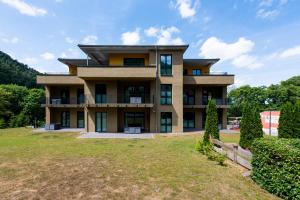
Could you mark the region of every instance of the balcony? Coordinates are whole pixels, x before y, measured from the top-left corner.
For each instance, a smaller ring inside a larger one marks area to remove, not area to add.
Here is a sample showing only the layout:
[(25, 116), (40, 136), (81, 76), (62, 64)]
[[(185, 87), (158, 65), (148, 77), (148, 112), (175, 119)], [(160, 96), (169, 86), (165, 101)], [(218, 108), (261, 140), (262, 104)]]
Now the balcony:
[(197, 76), (191, 75), (184, 75), (183, 78), (183, 83), (186, 84), (191, 84), (210, 85), (230, 85), (234, 83), (234, 75), (229, 74), (225, 73), (210, 73), (208, 74), (202, 74)]
[[(211, 99), (215, 100), (217, 108), (229, 108), (230, 106), (230, 99), (226, 98), (213, 98)], [(203, 98), (201, 103), (199, 105), (197, 101), (196, 104), (184, 104), (183, 108), (206, 108), (208, 104), (208, 100), (207, 98)]]
[(86, 95), (86, 106), (89, 107), (107, 107), (124, 108), (128, 107), (143, 108), (150, 108), (154, 106), (154, 95), (150, 100), (150, 95), (146, 95), (145, 97), (131, 97), (127, 99), (117, 100), (119, 101), (115, 102), (107, 101), (106, 95), (101, 97), (95, 97), (90, 95)]
[(48, 107), (65, 108), (81, 108), (85, 106), (85, 102), (84, 97), (78, 98), (69, 98), (51, 97), (47, 97), (46, 99), (45, 97), (45, 102), (42, 102), (42, 107)]
[(56, 74), (46, 73), (48, 74), (38, 75), (37, 78), (37, 84), (48, 85), (82, 85), (84, 84), (83, 80), (74, 75), (71, 75), (67, 73), (54, 73)]
[(156, 75), (156, 67), (154, 66), (131, 67), (120, 66), (103, 66), (99, 67), (78, 67), (77, 70), (78, 77), (90, 79), (94, 78), (111, 79), (118, 79), (122, 78), (126, 79), (130, 78), (139, 79), (139, 78), (146, 79), (155, 79)]

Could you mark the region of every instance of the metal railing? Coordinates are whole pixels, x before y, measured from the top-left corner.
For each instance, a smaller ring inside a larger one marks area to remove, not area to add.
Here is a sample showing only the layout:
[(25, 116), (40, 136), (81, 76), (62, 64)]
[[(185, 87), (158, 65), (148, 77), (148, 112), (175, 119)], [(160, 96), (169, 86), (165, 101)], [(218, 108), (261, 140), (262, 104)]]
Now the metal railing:
[[(218, 105), (228, 105), (230, 104), (230, 100), (227, 98), (211, 98), (211, 100), (214, 100), (217, 106)], [(206, 98), (202, 98), (202, 105), (208, 105), (208, 103), (210, 99)]]
[(85, 104), (85, 101), (84, 96), (82, 97), (71, 97), (67, 98), (55, 97), (49, 97), (45, 98), (44, 102), (42, 102), (42, 104), (51, 105), (57, 105), (72, 104), (76, 104), (80, 105), (81, 104)]
[(211, 72), (207, 73), (202, 73), (198, 75), (188, 74), (184, 74), (184, 76), (233, 76), (233, 74), (229, 74), (226, 72)]
[(144, 94), (146, 95), (136, 96), (131, 96), (126, 98), (122, 95), (119, 97), (115, 97), (116, 99), (115, 101), (111, 101), (111, 99), (106, 95), (98, 95), (100, 96), (94, 95), (85, 95), (85, 103), (88, 104), (104, 104), (108, 103), (127, 104), (154, 104), (155, 100), (155, 96), (154, 95), (150, 96), (150, 94)]

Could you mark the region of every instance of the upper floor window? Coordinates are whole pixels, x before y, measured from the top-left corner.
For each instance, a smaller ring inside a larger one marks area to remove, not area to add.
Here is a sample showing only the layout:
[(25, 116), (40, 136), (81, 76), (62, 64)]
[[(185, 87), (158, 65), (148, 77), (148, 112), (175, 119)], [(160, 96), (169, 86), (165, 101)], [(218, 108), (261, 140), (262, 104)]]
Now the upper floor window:
[(160, 65), (161, 75), (164, 76), (172, 75), (172, 55), (170, 54), (162, 54), (160, 57)]
[(124, 66), (145, 66), (145, 59), (143, 58), (124, 58)]
[(188, 75), (188, 70), (187, 69), (183, 69), (183, 75)]
[(160, 97), (160, 101), (161, 105), (171, 105), (172, 103), (172, 85), (170, 84), (162, 84), (160, 89), (161, 89), (160, 93), (161, 93)]
[(184, 89), (183, 94), (183, 101), (184, 105), (195, 105), (195, 90), (192, 88), (188, 88), (190, 89)]
[(106, 103), (106, 85), (104, 84), (96, 84), (95, 89), (95, 102), (98, 103)]
[(201, 74), (201, 70), (199, 69), (193, 69), (192, 71), (192, 75), (195, 76), (200, 76)]

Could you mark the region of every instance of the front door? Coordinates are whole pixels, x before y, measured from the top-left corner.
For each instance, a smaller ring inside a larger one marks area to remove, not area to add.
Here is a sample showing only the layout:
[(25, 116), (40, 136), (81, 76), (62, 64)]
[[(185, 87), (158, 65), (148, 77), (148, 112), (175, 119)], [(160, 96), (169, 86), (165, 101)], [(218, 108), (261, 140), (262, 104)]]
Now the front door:
[(107, 113), (105, 112), (96, 112), (95, 118), (97, 119), (95, 119), (96, 123), (96, 132), (106, 132), (107, 130)]

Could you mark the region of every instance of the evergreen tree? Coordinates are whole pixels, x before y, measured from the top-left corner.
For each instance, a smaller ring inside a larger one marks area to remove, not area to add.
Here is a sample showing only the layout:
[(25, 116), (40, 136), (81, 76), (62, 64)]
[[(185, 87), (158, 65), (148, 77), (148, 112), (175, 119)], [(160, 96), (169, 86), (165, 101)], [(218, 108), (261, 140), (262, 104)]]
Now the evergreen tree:
[(300, 101), (297, 101), (295, 105), (294, 114), (294, 123), (293, 138), (300, 138)]
[(259, 113), (257, 108), (254, 108), (248, 104), (244, 105), (243, 113), (242, 114), (240, 136), (240, 141), (239, 143), (241, 147), (246, 148), (251, 148), (252, 142), (257, 138), (263, 137), (262, 125)]
[(291, 138), (293, 137), (294, 127), (294, 115), (292, 103), (288, 102), (287, 103), (283, 105), (280, 114), (278, 132), (278, 137), (281, 138)]
[[(216, 104), (214, 100), (210, 100), (207, 107), (206, 112), (207, 116), (206, 114), (205, 128), (205, 132), (204, 139), (210, 138), (208, 137), (210, 136), (214, 138), (219, 140), (220, 136), (219, 137), (218, 120)], [(206, 136), (207, 138), (205, 138)]]

